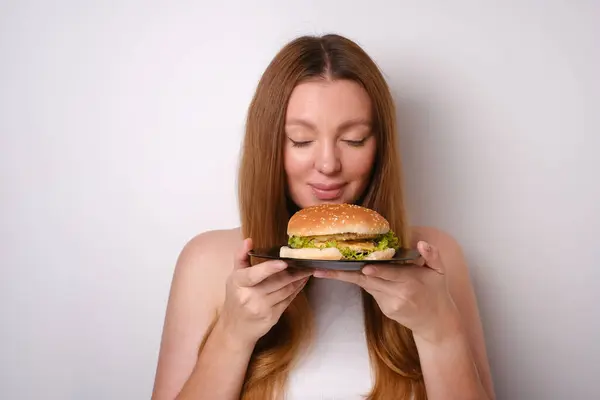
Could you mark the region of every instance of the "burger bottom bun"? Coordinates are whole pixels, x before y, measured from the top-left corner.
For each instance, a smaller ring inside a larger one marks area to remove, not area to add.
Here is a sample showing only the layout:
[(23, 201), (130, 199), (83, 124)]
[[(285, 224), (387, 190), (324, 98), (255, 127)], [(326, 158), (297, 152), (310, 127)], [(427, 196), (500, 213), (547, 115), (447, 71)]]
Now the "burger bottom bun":
[[(280, 247), (280, 257), (285, 258), (307, 259), (318, 260), (342, 260), (343, 257), (340, 251), (336, 248), (326, 248), (322, 249), (314, 248), (308, 248), (294, 249), (287, 246)], [(387, 260), (393, 258), (396, 252), (392, 247), (387, 249), (373, 252), (364, 258), (364, 260)]]
[(396, 250), (392, 248), (388, 248), (388, 249), (373, 252), (369, 254), (369, 255), (365, 257), (365, 260), (387, 260), (392, 259), (396, 252)]
[(308, 248), (294, 249), (287, 246), (283, 246), (280, 250), (280, 257), (289, 258), (303, 259), (324, 260), (341, 260), (343, 256), (340, 251), (336, 248), (326, 248), (322, 249), (314, 248)]

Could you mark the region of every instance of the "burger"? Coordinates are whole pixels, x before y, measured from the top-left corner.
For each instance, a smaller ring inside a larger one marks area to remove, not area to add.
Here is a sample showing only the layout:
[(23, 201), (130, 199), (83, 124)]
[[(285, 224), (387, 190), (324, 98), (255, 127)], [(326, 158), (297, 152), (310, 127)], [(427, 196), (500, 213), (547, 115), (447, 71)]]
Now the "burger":
[(280, 248), (280, 257), (287, 258), (325, 260), (380, 260), (391, 259), (399, 248), (399, 240), (390, 227), (389, 223), (382, 215), (371, 209), (351, 204), (323, 204), (305, 208), (295, 213), (290, 219), (287, 226), (288, 244)]

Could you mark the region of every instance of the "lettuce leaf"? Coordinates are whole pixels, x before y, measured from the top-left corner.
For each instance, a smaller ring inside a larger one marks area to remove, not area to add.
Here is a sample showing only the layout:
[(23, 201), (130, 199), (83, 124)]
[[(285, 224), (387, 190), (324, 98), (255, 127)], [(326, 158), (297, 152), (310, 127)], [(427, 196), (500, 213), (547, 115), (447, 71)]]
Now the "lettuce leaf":
[(397, 251), (399, 248), (399, 239), (391, 229), (389, 232), (375, 239), (377, 250), (383, 250), (389, 248), (393, 248)]
[(371, 251), (363, 250), (354, 250), (349, 248), (345, 248), (341, 247), (343, 248), (338, 248), (344, 258), (344, 259), (355, 260), (360, 260), (364, 259), (367, 255), (371, 253)]
[[(329, 248), (334, 247), (339, 249), (345, 259), (358, 260), (362, 260), (369, 254), (374, 251), (384, 250), (388, 248), (393, 248), (397, 251), (399, 248), (399, 239), (391, 229), (388, 233), (379, 236), (373, 240), (376, 246), (376, 250), (371, 251), (365, 250), (354, 250), (344, 247), (342, 242), (339, 244), (334, 240), (326, 242), (325, 247)], [(298, 249), (301, 248), (314, 248), (318, 247), (314, 243), (314, 238), (308, 237), (291, 236), (288, 240), (288, 245), (292, 248)]]
[(288, 243), (289, 247), (297, 249), (302, 248), (313, 248), (317, 247), (314, 244), (314, 239), (309, 237), (290, 236), (288, 240)]

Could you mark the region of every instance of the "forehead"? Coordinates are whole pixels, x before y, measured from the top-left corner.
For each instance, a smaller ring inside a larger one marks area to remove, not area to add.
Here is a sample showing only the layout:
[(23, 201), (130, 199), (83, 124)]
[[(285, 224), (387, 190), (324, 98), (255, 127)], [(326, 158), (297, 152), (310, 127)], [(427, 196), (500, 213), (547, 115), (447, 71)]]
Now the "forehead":
[(342, 122), (348, 119), (352, 119), (361, 118), (370, 119), (371, 115), (371, 102), (369, 96), (362, 86), (353, 81), (347, 80), (330, 80), (320, 79), (303, 82), (296, 86), (291, 95), (287, 110), (287, 118), (318, 119), (325, 116), (329, 120), (333, 119)]

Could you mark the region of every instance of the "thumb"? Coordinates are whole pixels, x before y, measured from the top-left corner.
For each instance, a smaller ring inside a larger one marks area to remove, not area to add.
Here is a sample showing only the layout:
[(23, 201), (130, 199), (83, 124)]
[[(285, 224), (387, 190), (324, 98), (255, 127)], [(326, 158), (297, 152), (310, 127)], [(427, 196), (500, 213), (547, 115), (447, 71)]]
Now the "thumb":
[(248, 253), (253, 247), (253, 243), (251, 238), (246, 238), (242, 243), (241, 247), (238, 251), (235, 256), (234, 265), (234, 269), (246, 268), (250, 266), (250, 262)]
[(418, 241), (417, 247), (420, 253), (425, 260), (426, 266), (442, 275), (445, 273), (445, 269), (440, 257), (438, 249), (434, 246), (424, 241)]

